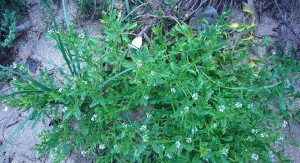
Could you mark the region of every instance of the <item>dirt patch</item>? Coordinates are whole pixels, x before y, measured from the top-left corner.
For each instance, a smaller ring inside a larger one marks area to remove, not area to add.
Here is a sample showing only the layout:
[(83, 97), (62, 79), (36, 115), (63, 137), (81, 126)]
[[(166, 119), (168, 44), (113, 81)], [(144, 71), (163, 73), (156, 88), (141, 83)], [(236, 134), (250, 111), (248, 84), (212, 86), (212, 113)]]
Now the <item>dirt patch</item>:
[(49, 125), (39, 122), (34, 128), (32, 122), (28, 122), (21, 131), (17, 134), (17, 138), (11, 141), (10, 142), (10, 137), (12, 133), (14, 133), (16, 129), (26, 117), (28, 114), (28, 112), (19, 112), (15, 109), (9, 107), (8, 111), (4, 111), (3, 106), (1, 106), (0, 115), (1, 122), (0, 127), (0, 142), (7, 144), (5, 148), (1, 153), (2, 157), (1, 156), (0, 162), (5, 162), (5, 161), (18, 163), (19, 162), (36, 162), (43, 159), (39, 156), (37, 152), (32, 149), (34, 145), (39, 142), (37, 135), (43, 131)]

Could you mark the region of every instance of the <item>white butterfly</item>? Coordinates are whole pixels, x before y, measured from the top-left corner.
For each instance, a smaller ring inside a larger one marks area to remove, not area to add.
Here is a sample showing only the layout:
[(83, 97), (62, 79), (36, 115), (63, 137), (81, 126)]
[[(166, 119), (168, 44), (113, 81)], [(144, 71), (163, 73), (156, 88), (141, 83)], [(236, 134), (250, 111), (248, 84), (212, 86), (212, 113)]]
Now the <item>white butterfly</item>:
[(129, 47), (139, 50), (137, 49), (140, 49), (142, 45), (142, 37), (140, 36), (136, 38), (131, 42), (133, 43), (129, 44)]

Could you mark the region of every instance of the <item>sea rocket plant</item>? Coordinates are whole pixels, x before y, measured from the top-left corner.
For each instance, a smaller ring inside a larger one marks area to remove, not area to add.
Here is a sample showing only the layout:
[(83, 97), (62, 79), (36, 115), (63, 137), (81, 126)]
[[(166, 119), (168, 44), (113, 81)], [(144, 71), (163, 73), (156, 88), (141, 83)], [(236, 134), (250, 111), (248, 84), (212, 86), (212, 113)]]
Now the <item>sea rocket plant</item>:
[[(96, 162), (251, 162), (256, 161), (267, 162), (271, 160), (281, 161), (286, 159), (281, 151), (270, 154), (276, 144), (279, 149), (281, 144), (288, 140), (282, 131), (289, 123), (290, 111), (287, 107), (287, 98), (290, 103), (295, 92), (292, 87), (286, 88), (285, 80), (289, 79), (291, 84), (296, 79), (295, 74), (299, 74), (298, 63), (293, 60), (264, 56), (260, 58), (252, 56), (252, 52), (260, 45), (247, 37), (252, 34), (251, 27), (246, 24), (230, 24), (223, 15), (214, 24), (205, 27), (204, 31), (193, 31), (185, 24), (178, 24), (168, 30), (162, 25), (158, 24), (141, 36), (133, 37), (132, 33), (137, 33), (137, 24), (126, 21), (121, 21), (121, 16), (112, 13), (103, 18), (104, 27), (102, 31), (103, 39), (91, 38), (86, 34), (79, 36), (73, 28), (69, 27), (66, 31), (58, 30), (51, 33), (50, 37), (56, 40), (66, 62), (65, 67), (58, 67), (58, 74), (52, 75), (46, 70), (41, 70), (39, 75), (36, 79), (31, 77), (27, 70), (16, 68), (7, 69), (0, 67), (4, 71), (14, 78), (11, 82), (16, 92), (9, 94), (3, 98), (3, 102), (11, 107), (17, 107), (24, 111), (32, 111), (30, 119), (37, 121), (49, 116), (52, 122), (49, 129), (40, 134), (41, 142), (34, 148), (42, 154), (53, 153), (54, 162), (60, 162), (65, 159), (74, 151), (86, 157), (91, 155)], [(63, 79), (55, 79), (56, 75)]]

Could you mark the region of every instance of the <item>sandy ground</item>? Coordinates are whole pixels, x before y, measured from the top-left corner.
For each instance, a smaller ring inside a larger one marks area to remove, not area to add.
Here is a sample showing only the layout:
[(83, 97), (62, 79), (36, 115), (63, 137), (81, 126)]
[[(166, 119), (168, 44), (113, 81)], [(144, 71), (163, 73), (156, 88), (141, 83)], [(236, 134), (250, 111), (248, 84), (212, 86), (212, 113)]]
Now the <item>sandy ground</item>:
[[(60, 51), (54, 47), (55, 43), (53, 40), (49, 40), (46, 36), (50, 19), (43, 6), (40, 2), (40, 0), (25, 0), (26, 4), (29, 8), (29, 18), (32, 24), (31, 28), (18, 39), (14, 47), (16, 52), (22, 57), (25, 53), (29, 56), (25, 58), (30, 58), (38, 62), (38, 68), (44, 67), (51, 69), (64, 64)], [(39, 156), (37, 152), (31, 149), (35, 144), (39, 142), (37, 135), (43, 130), (48, 128), (47, 121), (45, 124), (41, 122), (36, 125), (33, 129), (32, 126), (32, 122), (28, 122), (17, 138), (8, 144), (3, 153), (0, 153), (0, 162), (8, 161), (9, 162), (48, 162), (52, 162), (48, 156)], [(13, 108), (9, 108), (6, 112), (4, 106), (0, 104), (0, 145), (8, 141), (9, 136), (29, 113), (30, 112), (20, 112)], [(278, 21), (267, 15), (264, 15), (258, 23), (255, 34), (256, 36), (261, 37), (265, 35), (274, 36), (279, 35), (273, 30), (279, 27)], [(96, 37), (100, 37), (100, 31), (101, 25), (99, 21), (86, 21), (76, 26), (78, 32), (81, 33), (85, 30), (88, 30), (91, 36)], [(286, 153), (290, 155), (294, 162), (300, 162), (300, 149), (295, 149), (291, 147), (285, 147)], [(81, 162), (91, 162), (89, 159), (73, 154), (66, 162), (70, 163)], [(74, 4), (70, 3), (67, 6), (69, 17), (72, 21), (76, 16), (76, 10)], [(239, 10), (233, 9), (233, 21), (244, 21), (243, 13)], [(300, 126), (291, 126), (291, 134), (300, 141)], [(63, 19), (63, 13), (61, 8), (56, 8), (56, 17), (58, 22), (61, 23)], [(288, 39), (286, 42), (293, 44), (295, 43), (295, 38), (288, 33), (283, 39)], [(275, 44), (276, 40), (273, 36), (270, 43)], [(296, 26), (300, 24), (300, 22), (296, 22), (292, 25)], [(21, 63), (25, 63), (26, 59), (20, 59)], [(263, 48), (259, 53), (264, 53)], [(299, 34), (300, 28), (297, 28)]]
[(6, 162), (4, 161), (17, 163), (24, 162), (33, 162), (42, 161), (42, 158), (32, 149), (33, 145), (39, 142), (37, 136), (43, 129), (47, 128), (48, 125), (41, 122), (34, 127), (32, 122), (26, 123), (23, 130), (16, 135), (16, 139), (10, 140), (10, 136), (26, 117), (30, 112), (24, 112), (22, 113), (13, 108), (9, 108), (6, 112), (2, 104), (0, 107), (0, 144), (6, 144), (6, 147), (0, 158), (0, 162)]

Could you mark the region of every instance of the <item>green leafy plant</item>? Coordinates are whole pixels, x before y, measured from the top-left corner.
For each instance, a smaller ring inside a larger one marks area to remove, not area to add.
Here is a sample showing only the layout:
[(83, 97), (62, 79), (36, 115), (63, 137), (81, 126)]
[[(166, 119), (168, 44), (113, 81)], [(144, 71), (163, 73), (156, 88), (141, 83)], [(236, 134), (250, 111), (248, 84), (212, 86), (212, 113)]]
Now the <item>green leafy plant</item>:
[(56, 162), (66, 159), (72, 152), (76, 152), (93, 157), (97, 162), (166, 162), (170, 161), (185, 162), (246, 162), (251, 160), (256, 161), (269, 162), (275, 159), (281, 161), (285, 159), (281, 149), (283, 140), (286, 136), (283, 131), (289, 120), (287, 105), (287, 100), (292, 100), (295, 93), (292, 84), (299, 76), (299, 62), (289, 58), (282, 58), (266, 56), (253, 56), (250, 49), (254, 50), (265, 42), (257, 43), (248, 38), (247, 34), (251, 28), (246, 25), (232, 25), (226, 21), (226, 13), (215, 24), (208, 26), (202, 31), (193, 31), (185, 24), (178, 24), (168, 31), (162, 29), (160, 25), (153, 27), (149, 36), (144, 37), (146, 41), (141, 47), (128, 46), (133, 38), (131, 34), (137, 25), (133, 23), (125, 23), (114, 12), (104, 17), (102, 21), (105, 25), (103, 32), (104, 39), (89, 38), (87, 33), (79, 36), (71, 26), (67, 31), (57, 30), (50, 32), (50, 36), (56, 40), (66, 62), (65, 66), (58, 68), (60, 78), (49, 74), (46, 69), (42, 71), (37, 79), (30, 77), (26, 70), (18, 66), (13, 69), (1, 67), (2, 71), (14, 76), (13, 84), (15, 91), (1, 98), (8, 105), (25, 110), (32, 109), (31, 119), (37, 121), (49, 117), (51, 121), (51, 128), (40, 135), (42, 142), (34, 148), (43, 154), (51, 153)]
[(0, 2), (0, 24), (1, 22), (0, 31), (0, 39), (1, 37), (0, 45), (1, 51), (5, 48), (10, 47), (13, 40), (15, 39), (16, 35), (16, 30), (17, 16), (17, 12), (23, 12), (25, 9), (24, 5), (19, 0), (7, 1), (9, 0), (5, 0)]
[(10, 47), (13, 40), (15, 39), (16, 35), (16, 13), (7, 11), (3, 13), (3, 17), (1, 22), (2, 28), (1, 26), (1, 31), (6, 34), (0, 35), (4, 37), (0, 40), (2, 40), (0, 44), (1, 47), (3, 48)]

